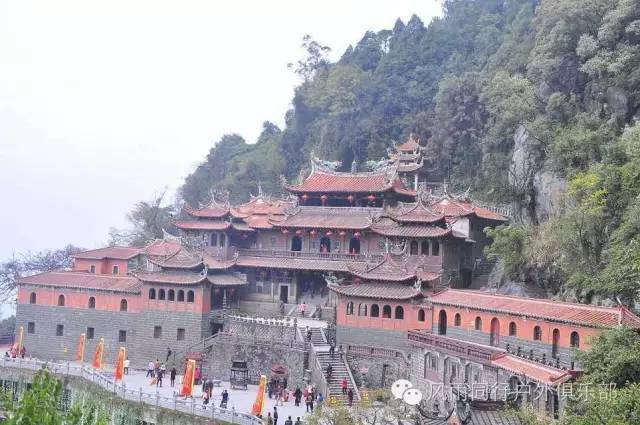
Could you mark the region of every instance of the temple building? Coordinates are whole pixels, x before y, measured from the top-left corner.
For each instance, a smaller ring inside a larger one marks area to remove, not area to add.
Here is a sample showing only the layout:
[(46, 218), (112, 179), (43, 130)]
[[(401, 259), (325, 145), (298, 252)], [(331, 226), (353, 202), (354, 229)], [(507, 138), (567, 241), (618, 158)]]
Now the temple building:
[(445, 184), (436, 184), (418, 140), (410, 138), (389, 158), (371, 166), (368, 171), (337, 172), (339, 164), (312, 158), (310, 173), (296, 182), (282, 181), (287, 198), (271, 197), (260, 190), (244, 204), (230, 205), (227, 193), (214, 193), (207, 205), (185, 206), (174, 223), (180, 235), (168, 235), (143, 247), (109, 247), (76, 254), (73, 269), (48, 272), (19, 279), (16, 324), (25, 328), (25, 345), (33, 357), (73, 360), (79, 335), (85, 333), (89, 353), (101, 338), (105, 338), (107, 362), (115, 360), (116, 347), (127, 346), (132, 367), (143, 367), (151, 359), (162, 358), (168, 349), (183, 354), (223, 328), (225, 314), (231, 311), (254, 315), (297, 316), (297, 304), (307, 302), (310, 314), (335, 324), (335, 339), (349, 352), (392, 349), (411, 356), (406, 370), (421, 383), (494, 382), (536, 382), (552, 388), (546, 408), (554, 413), (561, 404), (554, 386), (580, 374), (575, 352), (589, 346), (589, 340), (604, 329), (622, 325), (640, 328), (640, 319), (625, 308), (609, 308), (503, 296), (471, 289), (482, 286), (493, 264), (482, 252), (491, 241), (484, 231), (509, 221), (509, 210), (477, 203), (468, 193), (452, 194)]

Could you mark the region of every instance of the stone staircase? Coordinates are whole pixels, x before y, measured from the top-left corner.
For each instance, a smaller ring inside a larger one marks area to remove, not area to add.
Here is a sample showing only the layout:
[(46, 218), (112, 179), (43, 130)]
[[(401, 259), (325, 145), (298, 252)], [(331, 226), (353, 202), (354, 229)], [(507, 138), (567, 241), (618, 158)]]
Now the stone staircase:
[(326, 351), (317, 351), (316, 356), (323, 372), (326, 377), (326, 370), (328, 365), (331, 364), (332, 368), (332, 375), (330, 379), (326, 379), (327, 383), (329, 397), (335, 397), (335, 398), (339, 404), (347, 404), (348, 402), (347, 395), (342, 395), (342, 382), (346, 377), (348, 384), (348, 388), (352, 389), (354, 393), (354, 403), (360, 399), (358, 390), (354, 382), (352, 375), (346, 362), (344, 356), (340, 356), (337, 352), (332, 357), (328, 350)]
[(306, 328), (298, 328), (299, 335), (302, 341), (306, 342), (310, 342), (313, 348), (318, 349), (322, 347), (328, 349), (329, 345), (324, 331), (322, 328), (310, 327), (311, 333), (311, 341), (308, 340)]

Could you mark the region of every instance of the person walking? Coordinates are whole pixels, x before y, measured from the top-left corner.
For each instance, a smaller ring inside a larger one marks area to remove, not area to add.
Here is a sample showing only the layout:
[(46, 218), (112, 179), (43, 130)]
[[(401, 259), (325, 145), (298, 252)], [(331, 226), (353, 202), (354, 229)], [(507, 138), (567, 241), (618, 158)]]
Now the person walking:
[(350, 388), (349, 388), (347, 396), (348, 398), (348, 405), (351, 407), (353, 405), (353, 401), (354, 395), (353, 390)]
[(330, 344), (329, 351), (329, 352), (332, 359), (334, 358), (335, 354), (335, 343), (332, 339)]
[(300, 417), (297, 417), (297, 419), (294, 425), (302, 425)]
[(306, 410), (307, 414), (308, 413), (313, 411), (312, 404), (312, 400), (311, 395), (309, 392), (305, 398)]
[(157, 377), (156, 386), (162, 387), (162, 383), (164, 372), (163, 370), (159, 368), (157, 372)]
[(302, 392), (298, 386), (294, 392), (294, 403), (296, 407), (299, 407), (302, 395)]
[(278, 416), (277, 407), (274, 406), (273, 419), (273, 425), (277, 425), (278, 420)]
[(348, 394), (347, 393), (348, 386), (348, 382), (346, 378), (343, 378), (341, 385), (342, 393), (344, 395)]
[(227, 408), (227, 406), (229, 395), (227, 390), (225, 388), (222, 393), (222, 399), (220, 405), (221, 408)]
[(151, 360), (148, 364), (146, 378), (150, 377), (152, 378), (154, 377), (155, 363), (152, 361)]
[(306, 305), (304, 301), (300, 304), (299, 308), (299, 312), (300, 310), (301, 317), (305, 317)]
[(307, 326), (306, 331), (307, 341), (310, 342), (311, 342), (312, 337), (312, 333), (311, 329)]
[(173, 367), (170, 372), (170, 385), (173, 389), (174, 386), (177, 372), (175, 367)]

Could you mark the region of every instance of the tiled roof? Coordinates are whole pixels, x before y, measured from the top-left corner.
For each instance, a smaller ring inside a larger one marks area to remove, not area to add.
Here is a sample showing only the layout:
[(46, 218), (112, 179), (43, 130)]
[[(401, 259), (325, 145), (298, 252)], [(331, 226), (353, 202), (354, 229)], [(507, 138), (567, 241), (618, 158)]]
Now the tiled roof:
[(213, 220), (179, 220), (174, 222), (174, 225), (179, 228), (185, 230), (215, 230), (219, 231), (228, 229), (231, 225), (229, 221)]
[(387, 254), (382, 261), (374, 264), (370, 263), (350, 263), (348, 266), (348, 270), (353, 274), (364, 279), (376, 281), (403, 281), (416, 278), (415, 269), (411, 268), (408, 264), (401, 261), (392, 260), (391, 255)]
[(208, 281), (214, 285), (221, 286), (241, 286), (247, 284), (247, 279), (245, 275), (238, 273), (219, 273), (219, 274), (208, 275)]
[(137, 273), (134, 275), (144, 282), (153, 283), (163, 283), (185, 285), (191, 285), (198, 284), (206, 280), (207, 277), (201, 273), (189, 271), (161, 271), (157, 272), (143, 272)]
[(502, 221), (507, 221), (507, 218), (488, 209), (474, 204), (471, 200), (457, 199), (454, 197), (446, 195), (438, 199), (434, 197), (428, 201), (428, 208), (447, 217), (462, 217), (474, 214), (478, 217), (491, 220)]
[(406, 285), (393, 283), (361, 283), (363, 284), (339, 285), (329, 285), (329, 289), (339, 294), (351, 297), (398, 300), (406, 300), (423, 296), (421, 292), (415, 289), (410, 285)]
[(398, 178), (396, 178), (392, 184), (392, 188), (395, 193), (403, 195), (414, 198), (417, 194), (417, 192), (411, 189), (409, 189), (405, 187), (403, 182)]
[(202, 261), (206, 264), (207, 268), (214, 270), (222, 270), (230, 268), (236, 264), (236, 259), (221, 259), (203, 252), (203, 259)]
[(247, 223), (243, 222), (232, 222), (231, 226), (236, 230), (238, 231), (245, 232), (255, 232), (255, 229), (251, 228)]
[(269, 219), (269, 215), (253, 215), (248, 217), (244, 218), (244, 220), (251, 228), (256, 229), (272, 229), (273, 227)]
[(222, 205), (213, 204), (208, 206), (197, 209), (192, 208), (189, 204), (184, 206), (184, 211), (188, 214), (194, 217), (205, 218), (221, 218), (227, 216), (229, 213), (229, 206), (227, 205), (222, 206)]
[(420, 148), (420, 145), (418, 140), (411, 136), (405, 142), (397, 146), (396, 147), (397, 150), (403, 152), (412, 152)]
[(429, 208), (420, 202), (412, 203), (405, 203), (399, 202), (397, 207), (389, 209), (388, 213), (394, 220), (402, 222), (434, 223), (440, 221), (444, 222), (444, 216), (436, 211)]
[(26, 277), (20, 278), (17, 284), (21, 284), (64, 288), (87, 289), (110, 291), (132, 293), (138, 293), (141, 285), (137, 278), (126, 276), (114, 276), (94, 274), (89, 272), (67, 271), (55, 271), (53, 272), (47, 272)]
[(402, 225), (388, 218), (384, 218), (377, 221), (371, 226), (371, 230), (379, 235), (390, 236), (416, 238), (430, 238), (443, 237), (451, 235), (453, 230), (431, 225), (407, 224)]
[(382, 208), (338, 207), (329, 207), (299, 206), (289, 215), (285, 215), (284, 220), (272, 223), (279, 227), (334, 229), (345, 229), (362, 230), (368, 228), (371, 222), (372, 217), (382, 212)]
[(545, 299), (537, 299), (491, 294), (479, 291), (447, 289), (431, 297), (430, 301), (434, 304), (449, 305), (479, 310), (493, 311), (497, 312), (547, 320), (566, 322), (586, 326), (601, 328), (612, 328), (621, 324), (640, 329), (640, 318), (624, 308), (613, 308), (582, 304), (562, 302)]
[(491, 361), (492, 365), (516, 374), (521, 375), (541, 383), (551, 386), (564, 382), (571, 378), (571, 375), (566, 371), (542, 364), (509, 354), (504, 353), (494, 357)]
[(399, 164), (398, 167), (398, 171), (401, 172), (410, 172), (418, 170), (422, 168), (424, 164), (420, 163), (410, 163), (406, 164)]
[(387, 171), (364, 173), (345, 173), (316, 170), (299, 185), (285, 185), (286, 189), (293, 192), (300, 193), (379, 193), (385, 192), (392, 188), (393, 178)]
[(191, 269), (196, 268), (202, 265), (202, 257), (193, 253), (189, 252), (188, 250), (183, 248), (178, 251), (174, 254), (168, 257), (161, 259), (150, 259), (151, 262), (160, 266), (164, 268), (170, 268)]
[(92, 260), (110, 259), (127, 260), (135, 257), (142, 253), (143, 249), (144, 248), (130, 247), (113, 246), (81, 252), (72, 255), (72, 257), (82, 259), (94, 259)]
[(279, 200), (273, 200), (265, 196), (253, 197), (249, 202), (231, 208), (230, 211), (231, 215), (237, 218), (245, 218), (254, 215), (272, 215), (270, 214), (280, 215), (284, 213), (284, 210), (292, 205), (291, 201)]
[(170, 256), (176, 254), (181, 248), (180, 242), (157, 239), (148, 245), (144, 249), (144, 253), (150, 256), (159, 257)]

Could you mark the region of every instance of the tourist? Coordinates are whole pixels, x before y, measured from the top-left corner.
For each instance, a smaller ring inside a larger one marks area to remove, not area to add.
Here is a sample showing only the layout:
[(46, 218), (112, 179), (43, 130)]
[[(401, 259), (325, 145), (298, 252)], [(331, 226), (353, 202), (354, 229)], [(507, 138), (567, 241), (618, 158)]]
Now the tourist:
[(23, 359), (25, 358), (26, 350), (25, 346), (24, 345), (21, 347), (20, 354), (21, 358)]
[(347, 396), (348, 398), (348, 405), (351, 406), (352, 406), (353, 402), (354, 394), (352, 389), (350, 388), (349, 388)]
[(127, 376), (129, 373), (129, 369), (130, 361), (128, 358), (124, 360), (124, 365), (123, 363), (124, 371), (124, 372)]
[(165, 363), (169, 361), (169, 359), (173, 352), (172, 351), (170, 347), (168, 347), (167, 352)]
[(335, 352), (335, 342), (332, 340), (330, 344), (329, 351), (331, 358), (334, 358)]
[(300, 417), (297, 417), (297, 419), (294, 425), (302, 425), (302, 423)]
[(203, 394), (203, 409), (206, 409), (206, 405), (209, 403), (210, 399), (209, 393), (205, 392)]
[(298, 386), (294, 392), (294, 403), (296, 407), (299, 407), (302, 395), (302, 392)]
[(345, 395), (347, 394), (348, 384), (348, 382), (346, 378), (343, 378), (341, 385), (342, 390), (342, 394)]
[(225, 388), (222, 393), (222, 399), (220, 405), (221, 408), (227, 408), (227, 404), (229, 396), (228, 392)]
[(152, 361), (151, 360), (148, 364), (147, 372), (146, 377), (150, 377), (152, 378), (154, 377), (155, 363)]
[(339, 359), (342, 360), (343, 354), (343, 350), (342, 345), (339, 345), (338, 350)]
[(194, 373), (194, 380), (196, 385), (199, 385), (201, 380), (201, 369), (198, 367), (196, 367)]
[(306, 330), (306, 334), (308, 343), (309, 342), (311, 342), (312, 336), (312, 332), (311, 330), (307, 325)]
[(157, 371), (157, 375), (156, 386), (162, 387), (162, 383), (164, 371), (163, 370), (159, 368)]
[(288, 416), (288, 418), (285, 422), (284, 425), (293, 425), (293, 422), (291, 416)]
[(290, 395), (290, 393), (289, 391), (286, 387), (283, 389), (284, 393), (284, 402), (287, 403), (288, 403)]
[(170, 375), (170, 386), (174, 388), (175, 380), (177, 372), (175, 367), (174, 366), (171, 370)]
[(285, 315), (285, 304), (281, 299), (279, 302), (279, 307), (280, 315), (283, 316)]
[(274, 425), (273, 419), (270, 412), (269, 411), (267, 418), (266, 424), (269, 425)]
[(324, 401), (324, 397), (321, 391), (320, 393), (319, 391), (317, 400), (318, 406), (322, 405), (323, 401)]
[(278, 420), (278, 416), (277, 407), (274, 406), (273, 421), (273, 425), (277, 425)]
[(284, 406), (285, 396), (286, 389), (283, 387), (281, 387), (279, 393), (279, 400), (280, 406)]
[(305, 398), (306, 410), (307, 414), (308, 413), (313, 411), (313, 404), (312, 400), (311, 395), (312, 394), (308, 393)]
[(331, 380), (332, 376), (332, 373), (333, 369), (331, 364), (329, 364), (326, 369), (326, 377), (327, 381)]
[(304, 302), (302, 302), (299, 307), (299, 312), (300, 310), (301, 317), (305, 317), (306, 305)]

